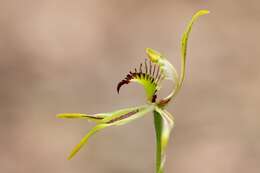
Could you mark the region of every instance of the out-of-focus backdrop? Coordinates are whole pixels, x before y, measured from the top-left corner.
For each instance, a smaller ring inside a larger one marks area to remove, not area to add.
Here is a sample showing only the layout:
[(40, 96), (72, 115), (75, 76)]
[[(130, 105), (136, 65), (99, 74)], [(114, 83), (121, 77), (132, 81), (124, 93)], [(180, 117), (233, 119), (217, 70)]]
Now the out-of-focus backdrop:
[[(176, 123), (167, 152), (166, 172), (192, 173), (260, 173), (260, 149), (260, 51), (259, 47), (260, 33), (260, 4), (258, 0), (214, 0), (208, 1), (196, 0), (172, 1), (124, 0), (78, 0), (74, 1), (56, 0), (39, 1), (31, 0), (0, 0), (0, 102), (1, 118), (0, 125), (0, 172), (6, 173), (134, 173), (154, 172), (155, 144), (152, 114), (127, 125), (108, 128), (92, 137), (87, 147), (83, 148), (73, 160), (67, 162), (66, 158), (72, 149), (94, 124), (81, 120), (64, 120), (55, 118), (55, 114), (65, 112), (74, 112), (93, 113), (110, 111), (120, 108), (138, 105), (145, 102), (143, 88), (134, 83), (122, 88), (120, 95), (116, 94), (116, 84), (145, 58), (145, 48), (150, 47), (162, 52), (180, 69), (180, 38), (187, 22), (198, 9), (209, 9), (211, 14), (200, 18), (194, 26), (190, 39), (188, 50), (188, 69), (184, 87), (176, 99), (167, 109), (175, 115)], [(166, 86), (162, 91), (162, 96), (168, 93)]]

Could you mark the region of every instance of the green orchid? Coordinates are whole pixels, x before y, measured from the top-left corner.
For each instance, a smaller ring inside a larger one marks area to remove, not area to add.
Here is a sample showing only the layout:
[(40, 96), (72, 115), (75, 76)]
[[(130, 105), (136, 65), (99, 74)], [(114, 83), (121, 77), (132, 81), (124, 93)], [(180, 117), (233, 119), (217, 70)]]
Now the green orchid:
[[(118, 94), (123, 85), (133, 82), (140, 84), (144, 87), (146, 94), (147, 102), (145, 105), (129, 108), (113, 111), (115, 112), (101, 113), (92, 115), (79, 113), (68, 113), (58, 114), (57, 117), (62, 118), (70, 118), (72, 119), (77, 118), (84, 119), (95, 122), (96, 124), (83, 138), (77, 146), (72, 151), (68, 158), (71, 159), (88, 141), (89, 137), (90, 137), (97, 132), (107, 127), (123, 125), (142, 117), (151, 112), (154, 114), (154, 123), (156, 135), (156, 144), (157, 148), (156, 157), (156, 173), (163, 173), (163, 169), (166, 157), (165, 154), (171, 131), (174, 125), (174, 117), (164, 108), (176, 95), (182, 87), (185, 76), (187, 43), (192, 26), (195, 20), (200, 16), (201, 16), (210, 12), (206, 10), (199, 10), (192, 18), (188, 24), (182, 36), (181, 43), (181, 72), (179, 76), (173, 65), (160, 53), (150, 48), (145, 49), (148, 57), (138, 68), (133, 71), (130, 71), (124, 79), (118, 83), (117, 90)], [(157, 94), (161, 87), (161, 82), (164, 80), (168, 80), (172, 82), (173, 86), (172, 90), (167, 97), (157, 100)]]

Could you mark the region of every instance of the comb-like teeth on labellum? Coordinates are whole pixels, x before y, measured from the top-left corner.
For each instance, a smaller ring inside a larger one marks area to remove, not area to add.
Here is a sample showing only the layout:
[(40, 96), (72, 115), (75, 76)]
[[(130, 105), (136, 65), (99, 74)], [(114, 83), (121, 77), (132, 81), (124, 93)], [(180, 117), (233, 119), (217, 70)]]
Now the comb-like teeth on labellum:
[(147, 63), (147, 59), (145, 59), (145, 62), (140, 64), (139, 69), (138, 71), (135, 67), (135, 69), (134, 72), (130, 71), (125, 78), (118, 83), (117, 87), (117, 91), (119, 94), (120, 89), (122, 86), (131, 82), (136, 82), (142, 85), (145, 89), (148, 101), (155, 102), (157, 95), (156, 97), (156, 93), (159, 89), (159, 83), (163, 80), (164, 76), (161, 72), (159, 65), (152, 63), (149, 59), (149, 64)]

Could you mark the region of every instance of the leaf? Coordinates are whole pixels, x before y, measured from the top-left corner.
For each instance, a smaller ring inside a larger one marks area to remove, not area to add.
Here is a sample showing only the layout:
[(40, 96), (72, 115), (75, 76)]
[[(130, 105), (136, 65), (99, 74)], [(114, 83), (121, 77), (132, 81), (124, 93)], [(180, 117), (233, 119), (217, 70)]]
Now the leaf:
[(170, 113), (165, 110), (160, 109), (162, 108), (156, 107), (154, 113), (154, 122), (156, 133), (156, 151), (157, 149), (156, 156), (156, 173), (163, 173), (163, 170), (166, 158), (166, 149), (170, 136), (171, 131), (174, 125), (174, 120)]
[(153, 111), (154, 109), (154, 105), (152, 104), (150, 105), (146, 105), (132, 108), (128, 108), (115, 111), (111, 113), (107, 113), (111, 116), (108, 116), (99, 122), (99, 124), (94, 127), (84, 136), (80, 142), (72, 151), (68, 158), (69, 159), (70, 159), (87, 143), (89, 138), (94, 134), (99, 131), (107, 127), (111, 126), (127, 124), (128, 123), (143, 116), (149, 112)]

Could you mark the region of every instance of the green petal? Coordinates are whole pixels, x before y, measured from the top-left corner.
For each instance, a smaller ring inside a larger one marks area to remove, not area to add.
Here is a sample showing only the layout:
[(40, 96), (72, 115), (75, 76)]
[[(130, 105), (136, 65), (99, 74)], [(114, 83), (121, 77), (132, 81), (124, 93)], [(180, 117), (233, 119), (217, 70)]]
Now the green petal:
[(189, 35), (191, 31), (193, 25), (196, 20), (201, 16), (209, 13), (209, 11), (207, 10), (201, 10), (196, 13), (195, 13), (190, 21), (187, 26), (182, 36), (181, 43), (181, 71), (179, 87), (180, 89), (183, 84), (184, 78), (185, 78), (186, 64), (187, 47), (187, 46)]
[(107, 116), (109, 116), (109, 114), (100, 114), (90, 115), (79, 113), (60, 113), (62, 114), (57, 114), (56, 117), (60, 118), (75, 119), (85, 119), (91, 121), (97, 122), (97, 123), (101, 121), (101, 120)]
[(153, 111), (155, 107), (154, 104), (150, 104), (148, 105), (142, 106), (125, 114), (123, 114), (119, 116), (113, 116), (111, 119), (110, 117), (106, 119), (104, 119), (104, 121), (109, 120), (109, 121), (105, 122), (113, 125), (122, 125), (132, 122), (132, 121), (142, 117), (148, 113)]
[(68, 160), (72, 159), (72, 157), (74, 157), (77, 152), (87, 143), (90, 136), (91, 136), (100, 130), (102, 130), (104, 128), (110, 126), (106, 124), (100, 124), (98, 125), (93, 128), (92, 129), (92, 130), (87, 133), (88, 134), (84, 136), (84, 139), (83, 137), (79, 144), (77, 144), (77, 145), (72, 151), (68, 158)]
[(171, 92), (167, 97), (162, 100), (160, 104), (163, 106), (169, 102), (179, 91), (183, 84), (184, 78), (185, 78), (186, 64), (187, 45), (187, 44), (189, 36), (190, 33), (194, 22), (201, 16), (209, 13), (209, 11), (205, 10), (200, 10), (194, 15), (188, 24), (182, 36), (181, 43), (181, 74), (177, 81), (178, 81), (177, 85), (175, 85), (175, 86)]
[(156, 107), (154, 116), (155, 122), (156, 135), (157, 143), (156, 163), (156, 173), (163, 173), (163, 170), (166, 159), (166, 149), (170, 136), (171, 131), (174, 125), (174, 120), (171, 114), (165, 110), (159, 109), (161, 108)]
[(146, 106), (140, 106), (138, 107), (128, 108), (115, 111), (114, 112), (100, 113), (92, 115), (80, 113), (65, 113), (57, 114), (56, 117), (58, 118), (75, 119), (85, 119), (91, 121), (93, 121), (97, 123), (103, 123), (114, 117), (116, 117), (132, 111)]
[(130, 122), (134, 120), (143, 116), (149, 112), (153, 111), (154, 109), (154, 105), (152, 104), (148, 105), (147, 105), (136, 107), (123, 109), (108, 113), (106, 114), (110, 115), (101, 120), (98, 125), (97, 125), (88, 132), (83, 138), (80, 142), (73, 150), (69, 156), (68, 159), (70, 159), (87, 143), (89, 138), (94, 134), (99, 131), (107, 127), (117, 125), (122, 125)]

